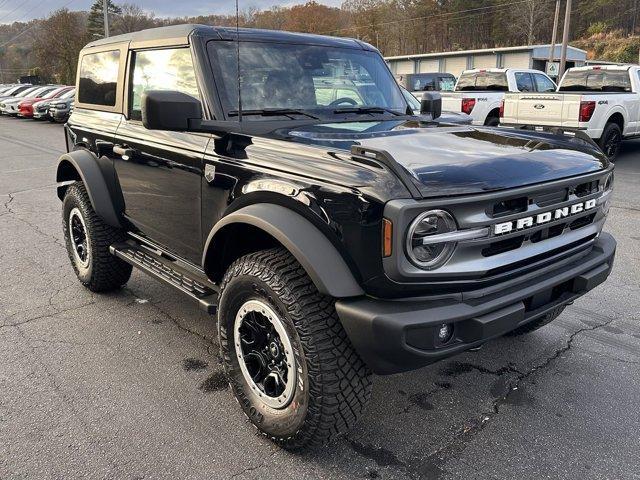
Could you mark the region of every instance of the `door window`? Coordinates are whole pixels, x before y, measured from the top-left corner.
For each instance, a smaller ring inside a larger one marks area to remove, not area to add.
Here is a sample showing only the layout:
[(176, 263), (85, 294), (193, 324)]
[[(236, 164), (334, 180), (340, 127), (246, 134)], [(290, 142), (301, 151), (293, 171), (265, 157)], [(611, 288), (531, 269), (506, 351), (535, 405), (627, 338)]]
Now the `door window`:
[(130, 119), (141, 120), (141, 101), (142, 93), (147, 90), (169, 90), (182, 92), (199, 99), (200, 97), (190, 50), (186, 48), (169, 49), (142, 51), (135, 52), (133, 59), (133, 72), (130, 93)]
[(527, 72), (515, 72), (515, 76), (516, 84), (518, 91), (523, 92), (531, 92), (535, 91), (531, 77), (531, 75)]
[(119, 66), (120, 50), (114, 50), (92, 54), (84, 55), (81, 62), (79, 80), (79, 94), (78, 101), (81, 103), (112, 107), (116, 105), (116, 95)]
[(556, 86), (549, 78), (544, 75), (540, 74), (533, 74), (536, 86), (536, 91), (541, 92), (556, 92)]

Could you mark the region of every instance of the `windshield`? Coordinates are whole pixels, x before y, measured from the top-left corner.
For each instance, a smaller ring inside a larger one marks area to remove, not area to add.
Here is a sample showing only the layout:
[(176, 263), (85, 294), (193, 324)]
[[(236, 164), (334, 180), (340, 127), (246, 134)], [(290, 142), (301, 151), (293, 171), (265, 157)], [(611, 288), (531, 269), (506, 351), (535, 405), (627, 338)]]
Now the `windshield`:
[(455, 89), (457, 91), (508, 91), (508, 84), (506, 72), (493, 72), (481, 71), (479, 72), (473, 72), (463, 73), (458, 80)]
[(75, 89), (71, 89), (71, 90), (65, 93), (58, 98), (62, 99), (66, 99), (71, 98), (75, 96)]
[[(383, 60), (378, 53), (357, 49), (275, 43), (240, 42), (242, 112), (270, 109), (296, 110), (317, 115), (335, 115), (336, 110), (350, 108), (355, 114), (358, 108), (377, 107), (391, 110), (404, 114), (408, 106), (398, 86)], [(238, 104), (237, 93), (237, 69), (236, 42), (211, 41), (208, 48), (214, 67), (218, 69), (215, 78), (223, 80), (219, 88), (227, 115), (237, 115)], [(261, 120), (259, 116), (250, 120)]]
[(628, 71), (594, 69), (592, 70), (569, 70), (563, 78), (558, 90), (561, 91), (586, 91), (631, 92), (632, 90)]

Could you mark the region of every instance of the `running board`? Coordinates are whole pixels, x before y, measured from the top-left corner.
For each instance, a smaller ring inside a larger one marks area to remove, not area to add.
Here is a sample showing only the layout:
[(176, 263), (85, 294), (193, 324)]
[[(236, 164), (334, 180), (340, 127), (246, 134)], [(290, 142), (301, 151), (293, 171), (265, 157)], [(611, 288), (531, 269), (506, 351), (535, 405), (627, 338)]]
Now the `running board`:
[(214, 314), (217, 310), (218, 296), (217, 289), (203, 274), (199, 274), (192, 269), (182, 265), (180, 260), (172, 257), (161, 250), (157, 250), (147, 245), (133, 241), (111, 245), (109, 249), (110, 253), (155, 278), (172, 286), (197, 302), (200, 308), (210, 314)]

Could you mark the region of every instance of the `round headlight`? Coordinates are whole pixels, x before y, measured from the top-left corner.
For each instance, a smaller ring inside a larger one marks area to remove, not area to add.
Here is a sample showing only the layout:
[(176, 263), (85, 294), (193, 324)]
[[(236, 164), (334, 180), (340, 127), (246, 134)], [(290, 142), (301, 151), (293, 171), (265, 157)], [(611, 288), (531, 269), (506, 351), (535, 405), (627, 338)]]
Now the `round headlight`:
[(412, 263), (420, 268), (430, 270), (435, 269), (443, 265), (449, 258), (455, 248), (456, 242), (447, 241), (441, 242), (434, 236), (448, 233), (456, 231), (456, 224), (453, 218), (448, 212), (441, 210), (432, 210), (420, 214), (413, 222), (409, 228), (407, 235), (406, 244), (407, 254)]

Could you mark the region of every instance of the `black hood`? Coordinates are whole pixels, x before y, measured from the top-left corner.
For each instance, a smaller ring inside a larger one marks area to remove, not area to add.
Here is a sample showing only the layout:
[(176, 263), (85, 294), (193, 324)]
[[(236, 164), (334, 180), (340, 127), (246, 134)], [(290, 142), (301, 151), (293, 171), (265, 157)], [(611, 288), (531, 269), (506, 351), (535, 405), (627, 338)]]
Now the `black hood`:
[(354, 145), (387, 152), (409, 175), (424, 197), (487, 192), (546, 182), (602, 170), (608, 166), (608, 161), (595, 145), (579, 138), (518, 130), (481, 127), (435, 127), (411, 121), (377, 121), (313, 125), (287, 131), (286, 135), (290, 140), (335, 149), (349, 149)]

